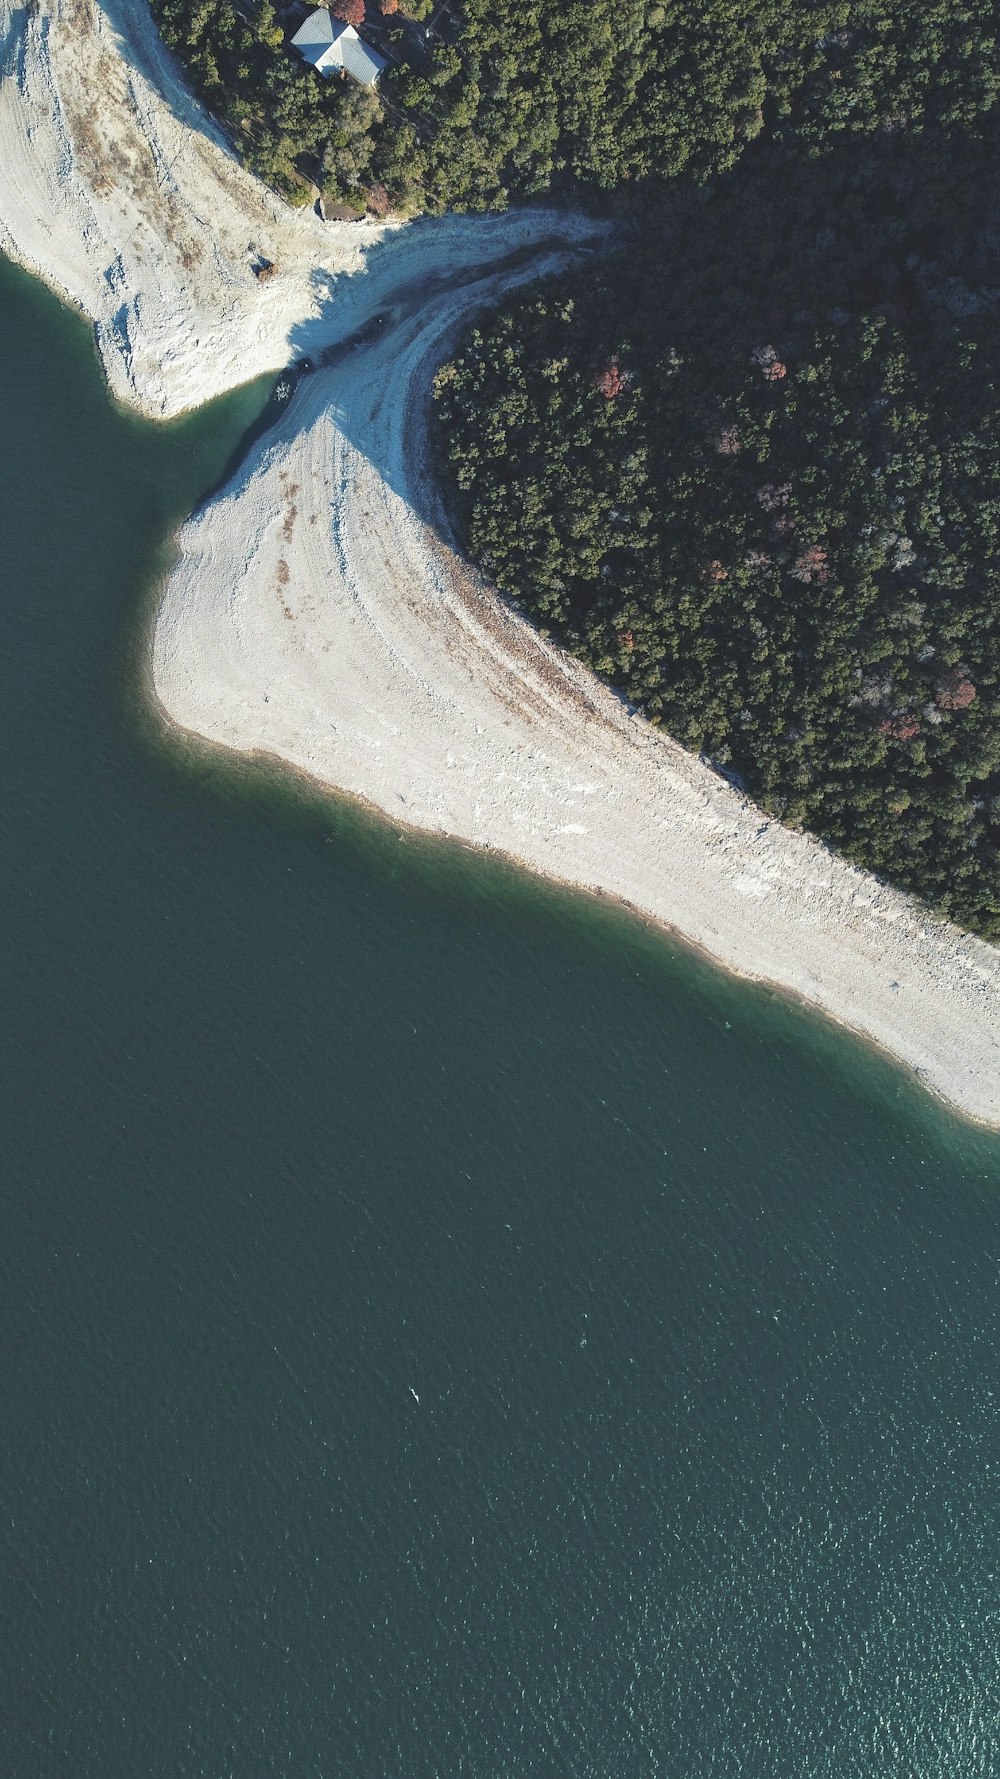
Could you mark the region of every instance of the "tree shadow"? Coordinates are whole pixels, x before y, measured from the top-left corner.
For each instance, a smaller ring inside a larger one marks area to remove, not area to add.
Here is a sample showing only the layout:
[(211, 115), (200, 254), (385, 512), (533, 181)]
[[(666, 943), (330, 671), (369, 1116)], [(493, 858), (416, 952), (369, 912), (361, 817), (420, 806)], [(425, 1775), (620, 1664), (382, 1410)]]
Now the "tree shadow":
[[(572, 259), (599, 251), (603, 235), (582, 217), (526, 208), (516, 214), (419, 218), (371, 243), (361, 268), (336, 272), (317, 265), (310, 275), (313, 306), (288, 333), (289, 364), (276, 380), (273, 393), (216, 484), (202, 498), (200, 509), (254, 470), (273, 445), (289, 443), (322, 413), (331, 413), (349, 443), (372, 463), (382, 480), (440, 536), (451, 535), (432, 478), (415, 472), (426, 456), (423, 444), (430, 407), (432, 372), (454, 346), (458, 335), (510, 291), (562, 268)], [(385, 435), (372, 420), (372, 382), (377, 383), (378, 406), (404, 402), (408, 457), (404, 471), (397, 457), (384, 449)], [(413, 348), (422, 334), (420, 372), (401, 390), (386, 369)], [(428, 335), (427, 316), (436, 305), (442, 313)]]
[[(521, 287), (564, 269), (571, 260), (598, 251), (598, 239), (572, 238), (574, 219), (565, 219), (562, 238), (555, 222), (552, 236), (527, 239), (483, 263), (483, 233), (494, 219), (499, 239), (511, 226), (511, 218), (425, 218), (372, 248), (363, 274), (332, 274), (319, 268), (312, 274), (316, 311), (293, 329), (288, 339), (294, 360), (276, 394), (272, 417), (259, 436), (266, 448), (266, 434), (273, 428), (287, 438), (323, 411), (331, 413), (344, 436), (376, 469), (381, 479), (437, 534), (453, 541), (437, 482), (428, 465), (433, 373), (477, 319)], [(446, 270), (427, 270), (420, 265), (432, 246)], [(525, 212), (526, 235), (536, 220)], [(390, 373), (395, 362), (401, 367), (398, 382)], [(467, 248), (468, 262), (461, 264), (461, 248)]]
[(0, 29), (0, 79), (13, 79), (19, 86), (23, 85), (27, 32), (31, 13), (28, 6), (12, 7), (6, 29)]
[(191, 90), (183, 67), (161, 37), (146, 0), (95, 0), (99, 11), (103, 13), (117, 40), (117, 49), (127, 67), (144, 79), (178, 122), (212, 142), (236, 165), (242, 165), (232, 142)]

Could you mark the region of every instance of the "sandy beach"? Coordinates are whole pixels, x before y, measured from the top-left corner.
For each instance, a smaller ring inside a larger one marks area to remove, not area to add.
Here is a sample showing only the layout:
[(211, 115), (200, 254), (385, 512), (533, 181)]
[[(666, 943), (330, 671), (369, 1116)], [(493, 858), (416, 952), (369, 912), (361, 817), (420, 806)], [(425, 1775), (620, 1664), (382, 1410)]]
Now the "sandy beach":
[[(805, 837), (780, 828), (711, 771), (641, 719), (510, 612), (450, 549), (426, 468), (425, 429), (429, 378), (455, 330), (476, 307), (587, 243), (586, 224), (554, 212), (444, 219), (404, 226), (330, 225), (287, 209), (240, 170), (178, 79), (138, 0), (43, 0), (32, 15), (0, 0), (4, 76), (0, 91), (0, 147), (7, 170), (0, 213), (0, 246), (75, 303), (92, 321), (112, 392), (150, 416), (170, 416), (261, 372), (350, 339), (377, 315), (380, 324), (328, 367), (303, 377), (277, 428), (259, 442), (228, 487), (184, 527), (151, 638), (151, 681), (166, 718), (183, 729), (240, 753), (272, 755), (410, 825), (505, 852), (539, 873), (620, 898), (692, 941), (729, 969), (791, 991), (885, 1048), (965, 1114), (1000, 1125), (1000, 951), (941, 922)], [(263, 285), (253, 271), (262, 256), (278, 268)]]

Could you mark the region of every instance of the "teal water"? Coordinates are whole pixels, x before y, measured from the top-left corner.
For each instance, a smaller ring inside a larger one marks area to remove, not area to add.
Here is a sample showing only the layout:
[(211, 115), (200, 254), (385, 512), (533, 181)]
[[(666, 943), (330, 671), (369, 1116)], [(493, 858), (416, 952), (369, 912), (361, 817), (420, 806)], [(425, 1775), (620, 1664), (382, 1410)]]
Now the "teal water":
[(454, 849), (405, 840), (354, 812), (163, 742), (135, 695), (142, 615), (171, 524), (217, 479), (267, 394), (258, 387), (183, 425), (156, 431), (110, 409), (84, 327), (26, 279), (0, 268), (0, 503), (3, 517), (0, 862), (0, 1311), (3, 1323), (0, 1770), (13, 1779), (185, 1779), (283, 1775), (347, 1779), (872, 1779), (976, 1779), (1000, 1761), (1000, 1429), (998, 1425), (1000, 1141), (950, 1119), (876, 1055), (775, 997), (734, 984), (636, 923)]

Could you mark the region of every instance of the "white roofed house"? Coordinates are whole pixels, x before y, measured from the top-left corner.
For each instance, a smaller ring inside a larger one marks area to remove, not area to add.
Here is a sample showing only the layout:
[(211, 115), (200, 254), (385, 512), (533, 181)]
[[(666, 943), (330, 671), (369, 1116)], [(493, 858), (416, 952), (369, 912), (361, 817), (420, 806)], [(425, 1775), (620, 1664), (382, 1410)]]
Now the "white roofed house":
[(373, 88), (386, 65), (385, 59), (363, 41), (352, 26), (332, 16), (326, 8), (320, 7), (307, 18), (291, 40), (304, 59), (326, 78), (336, 72), (345, 71), (363, 85)]

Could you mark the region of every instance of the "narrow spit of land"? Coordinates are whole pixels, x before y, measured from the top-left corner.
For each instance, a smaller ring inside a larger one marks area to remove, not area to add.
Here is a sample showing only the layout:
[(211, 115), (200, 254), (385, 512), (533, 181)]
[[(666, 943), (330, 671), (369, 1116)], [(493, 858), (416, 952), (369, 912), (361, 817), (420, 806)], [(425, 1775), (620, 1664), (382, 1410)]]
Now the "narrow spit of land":
[[(0, 146), (8, 165), (0, 243), (91, 315), (112, 390), (150, 414), (171, 414), (255, 374), (307, 356), (316, 364), (227, 486), (182, 530), (177, 563), (164, 589), (151, 643), (151, 682), (168, 720), (238, 753), (272, 755), (408, 824), (501, 850), (541, 873), (617, 897), (673, 928), (730, 968), (792, 991), (886, 1048), (966, 1114), (1000, 1125), (1000, 952), (942, 923), (803, 837), (779, 828), (698, 761), (624, 709), (611, 694), (509, 612), (449, 549), (426, 469), (425, 407), (431, 369), (468, 313), (588, 240), (582, 220), (541, 211), (376, 229), (335, 228), (289, 213), (235, 165), (177, 79), (141, 5), (109, 0), (44, 0), (32, 16), (0, 0), (0, 18), (15, 76), (0, 90)], [(264, 282), (256, 275), (263, 258), (277, 268)]]

